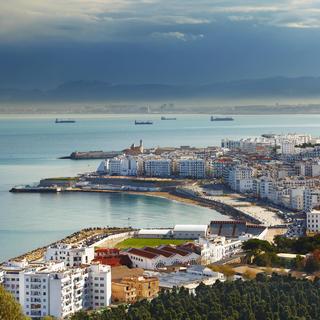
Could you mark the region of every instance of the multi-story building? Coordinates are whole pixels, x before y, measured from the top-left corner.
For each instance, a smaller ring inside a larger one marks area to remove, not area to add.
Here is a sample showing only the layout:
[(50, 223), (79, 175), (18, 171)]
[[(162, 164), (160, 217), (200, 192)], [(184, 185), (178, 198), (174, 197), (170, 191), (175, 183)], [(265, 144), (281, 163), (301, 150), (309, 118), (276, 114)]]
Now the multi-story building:
[(110, 266), (106, 265), (98, 264), (93, 264), (88, 268), (88, 272), (89, 286), (90, 294), (89, 298), (90, 306), (93, 309), (102, 308), (100, 307), (108, 306), (111, 302), (111, 270)]
[(304, 210), (305, 212), (309, 212), (314, 208), (320, 205), (320, 190), (318, 189), (314, 189), (306, 188), (303, 193), (304, 206)]
[(320, 231), (320, 210), (313, 210), (309, 212), (307, 212), (306, 223), (307, 233), (319, 233)]
[(252, 192), (253, 188), (253, 169), (250, 167), (242, 165), (238, 165), (233, 167), (232, 167), (228, 170), (227, 175), (227, 182), (231, 189), (239, 192), (242, 193)]
[(295, 143), (288, 140), (284, 141), (283, 140), (281, 144), (281, 148), (280, 150), (281, 154), (286, 155), (295, 154)]
[(234, 165), (234, 160), (230, 158), (220, 158), (211, 162), (212, 172), (212, 176), (216, 178), (222, 178), (225, 170), (229, 168)]
[(123, 157), (118, 157), (111, 159), (107, 160), (108, 162), (108, 172), (110, 175), (131, 176), (136, 176), (139, 170), (139, 166), (140, 164), (137, 160), (137, 159), (132, 156), (121, 156)]
[(116, 302), (128, 303), (132, 303), (140, 299), (149, 299), (153, 298), (158, 294), (159, 290), (159, 281), (157, 277), (150, 277), (141, 276), (137, 277), (123, 277), (120, 281), (112, 283), (112, 300)]
[(79, 266), (82, 264), (89, 264), (94, 258), (94, 247), (87, 247), (80, 245), (75, 245), (60, 243), (56, 244), (48, 247), (44, 257), (48, 261), (63, 261), (67, 267)]
[(3, 278), (2, 283), (6, 290), (10, 292), (20, 303), (25, 314), (29, 317), (34, 318), (38, 318), (50, 315), (60, 319), (68, 317), (72, 314), (82, 309), (99, 308), (110, 305), (111, 299), (111, 270), (110, 266), (100, 265), (95, 265), (67, 268), (64, 262), (53, 262), (42, 264), (33, 265), (23, 262), (13, 263), (5, 264), (2, 268)]
[(201, 179), (206, 177), (206, 161), (203, 159), (183, 159), (179, 160), (178, 165), (179, 176), (183, 178), (192, 178)]
[(298, 211), (302, 211), (304, 208), (304, 188), (297, 188), (295, 189), (291, 189), (289, 190), (290, 202), (290, 208)]
[(145, 176), (154, 177), (167, 177), (171, 176), (172, 170), (172, 161), (169, 159), (150, 159), (144, 161), (144, 174)]

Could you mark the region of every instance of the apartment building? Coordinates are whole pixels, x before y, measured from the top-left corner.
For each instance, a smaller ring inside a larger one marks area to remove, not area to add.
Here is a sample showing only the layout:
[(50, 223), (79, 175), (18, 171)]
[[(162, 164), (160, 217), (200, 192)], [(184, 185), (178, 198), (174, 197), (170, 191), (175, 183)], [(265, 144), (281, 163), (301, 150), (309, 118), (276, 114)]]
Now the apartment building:
[(231, 189), (239, 192), (242, 193), (252, 192), (253, 188), (253, 169), (250, 167), (242, 165), (236, 165), (238, 166), (231, 167), (228, 171), (226, 177), (227, 177), (227, 181), (226, 181)]
[(45, 256), (45, 260), (50, 261), (61, 261), (65, 262), (66, 267), (70, 267), (79, 266), (83, 264), (89, 264), (94, 258), (94, 247), (87, 247), (80, 245), (58, 243), (48, 247)]
[(305, 212), (309, 212), (314, 208), (320, 205), (320, 189), (314, 189), (306, 188), (303, 193), (304, 203), (304, 210)]
[(123, 156), (119, 157), (116, 157), (112, 159), (106, 160), (108, 163), (107, 168), (108, 166), (108, 171), (109, 175), (124, 176), (136, 176), (138, 173), (140, 164), (138, 160), (135, 157), (131, 156)]
[(170, 177), (172, 173), (172, 161), (169, 159), (150, 159), (144, 161), (144, 175), (150, 177)]
[(306, 221), (307, 233), (320, 233), (320, 210), (315, 210), (315, 209), (307, 213)]
[(131, 303), (141, 299), (149, 299), (153, 298), (158, 294), (159, 290), (159, 281), (157, 277), (152, 277), (141, 276), (137, 277), (126, 277), (122, 278), (119, 282), (112, 282), (112, 299), (114, 302)]
[(206, 161), (203, 159), (182, 159), (178, 161), (178, 168), (179, 176), (182, 178), (192, 178), (201, 179), (206, 177)]
[(64, 262), (53, 262), (41, 264), (28, 264), (25, 262), (11, 262), (2, 267), (3, 276), (2, 283), (6, 290), (12, 294), (21, 305), (24, 312), (28, 317), (35, 318), (39, 318), (48, 315), (61, 319), (68, 317), (75, 312), (84, 309), (95, 308), (99, 308), (110, 305), (111, 299), (111, 268), (108, 266), (98, 265), (94, 265), (82, 267), (66, 267)]

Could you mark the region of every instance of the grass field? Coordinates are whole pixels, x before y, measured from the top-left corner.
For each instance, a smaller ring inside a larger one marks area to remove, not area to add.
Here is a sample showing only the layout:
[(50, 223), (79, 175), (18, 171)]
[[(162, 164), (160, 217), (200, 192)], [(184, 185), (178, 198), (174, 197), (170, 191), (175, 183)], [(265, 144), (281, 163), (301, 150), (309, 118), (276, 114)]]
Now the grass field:
[(147, 246), (154, 247), (166, 244), (178, 245), (187, 242), (191, 240), (187, 240), (167, 239), (160, 239), (140, 238), (129, 238), (117, 244), (116, 247), (120, 249), (124, 249), (132, 247), (133, 248), (141, 248)]

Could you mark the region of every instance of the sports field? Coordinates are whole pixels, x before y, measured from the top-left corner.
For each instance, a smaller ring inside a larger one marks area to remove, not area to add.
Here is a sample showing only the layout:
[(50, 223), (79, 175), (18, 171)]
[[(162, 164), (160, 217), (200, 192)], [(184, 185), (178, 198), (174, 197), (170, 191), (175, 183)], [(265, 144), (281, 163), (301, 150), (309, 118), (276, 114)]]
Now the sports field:
[(187, 240), (167, 239), (160, 239), (140, 238), (129, 238), (117, 244), (116, 247), (120, 249), (133, 248), (141, 248), (146, 246), (155, 247), (162, 245), (169, 244), (175, 245), (179, 245), (183, 243), (191, 241), (192, 240)]

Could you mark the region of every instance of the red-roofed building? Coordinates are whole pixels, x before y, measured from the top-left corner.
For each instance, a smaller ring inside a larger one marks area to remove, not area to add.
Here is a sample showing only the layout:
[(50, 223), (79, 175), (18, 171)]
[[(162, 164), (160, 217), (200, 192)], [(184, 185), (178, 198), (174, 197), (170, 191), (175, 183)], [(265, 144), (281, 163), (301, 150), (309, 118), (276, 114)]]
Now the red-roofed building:
[(127, 254), (132, 262), (132, 266), (134, 267), (152, 270), (174, 265), (187, 265), (196, 264), (200, 261), (200, 256), (194, 252), (185, 250), (171, 246), (163, 246), (155, 248), (147, 247), (140, 249), (132, 248), (121, 253)]

